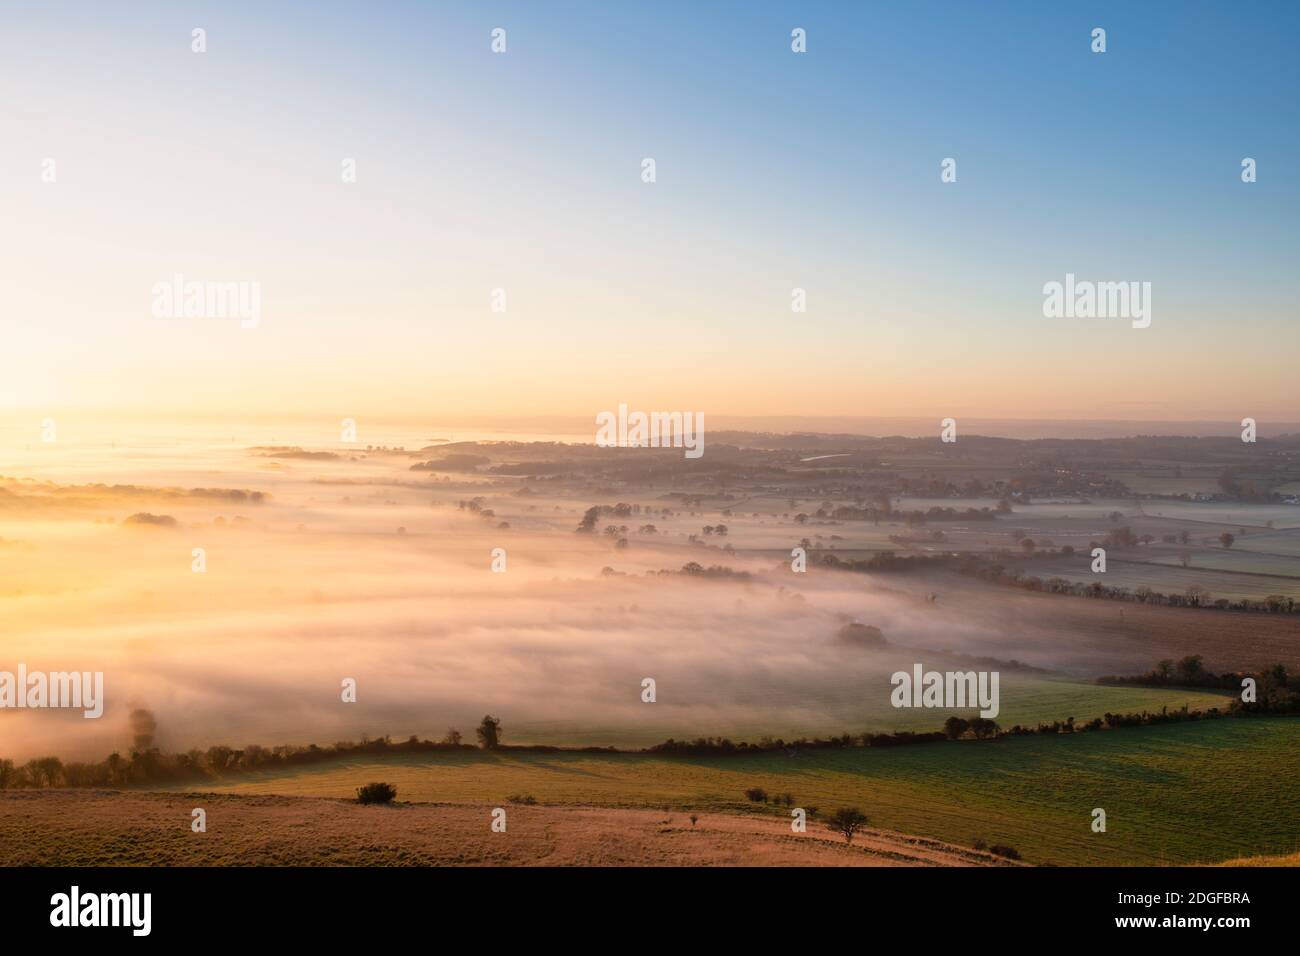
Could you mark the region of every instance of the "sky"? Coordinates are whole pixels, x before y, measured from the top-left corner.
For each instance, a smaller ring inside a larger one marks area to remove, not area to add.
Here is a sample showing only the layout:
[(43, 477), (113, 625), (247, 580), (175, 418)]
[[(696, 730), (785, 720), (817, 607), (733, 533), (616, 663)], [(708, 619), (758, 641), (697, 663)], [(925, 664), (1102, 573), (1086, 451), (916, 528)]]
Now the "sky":
[[(8, 4), (0, 40), (0, 281), (0, 414), (34, 419), (70, 408), (99, 415), (214, 416), (588, 416), (619, 407), (696, 410), (715, 415), (897, 416), (1181, 420), (1300, 420), (1294, 369), (1300, 346), (1293, 278), (1300, 255), (1299, 7), (1281, 3), (655, 3)], [(1042, 287), (1071, 273), (1085, 280), (1151, 282), (1151, 327), (1119, 319), (1046, 319)], [(229, 317), (157, 318), (153, 288), (179, 274), (191, 282), (258, 282), (261, 314), (255, 328)], [(1256, 159), (1258, 181), (1241, 182), (1242, 158)], [(807, 30), (807, 53), (791, 52), (793, 28)], [(957, 181), (941, 182), (940, 162), (956, 159)], [(1093, 28), (1106, 29), (1106, 53), (1091, 52)], [(791, 311), (793, 288), (806, 289), (807, 312)], [(491, 51), (492, 29), (506, 30), (506, 52)], [(192, 52), (193, 29), (206, 30), (206, 53)], [(656, 160), (656, 181), (641, 181), (645, 157)], [(505, 289), (506, 311), (492, 311), (493, 289)], [(356, 182), (343, 182), (344, 160), (355, 160)]]

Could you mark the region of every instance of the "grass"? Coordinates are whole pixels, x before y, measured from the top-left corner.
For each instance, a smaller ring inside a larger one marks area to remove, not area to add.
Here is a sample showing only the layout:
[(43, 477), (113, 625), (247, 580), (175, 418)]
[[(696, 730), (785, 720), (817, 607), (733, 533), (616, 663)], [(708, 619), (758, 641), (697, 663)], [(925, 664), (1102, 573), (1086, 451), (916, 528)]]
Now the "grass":
[[(969, 845), (976, 839), (1013, 846), (1031, 863), (1067, 865), (1139, 865), (1204, 862), (1296, 851), (1300, 823), (1300, 796), (1293, 784), (1300, 772), (1299, 719), (1222, 720), (1055, 737), (1008, 738), (983, 744), (968, 742), (887, 749), (870, 748), (723, 758), (671, 758), (634, 754), (436, 754), (338, 761), (287, 772), (245, 776), (209, 788), (222, 793), (351, 797), (359, 781), (381, 779), (393, 783), (406, 801), (493, 802), (521, 792), (535, 795), (541, 803), (787, 813), (745, 801), (743, 790), (757, 785), (772, 794), (793, 793), (797, 806), (816, 806), (824, 815), (844, 805), (862, 808), (876, 826)], [(1108, 832), (1091, 833), (1093, 808), (1106, 809)]]
[[(492, 804), (404, 804), (377, 806), (327, 798), (74, 790), (0, 791), (0, 866), (465, 866), (469, 865), (622, 866), (815, 866), (916, 864), (989, 865), (998, 862), (991, 855), (874, 830), (862, 833), (851, 848), (827, 830), (815, 826), (797, 837), (783, 818), (707, 812), (693, 824), (686, 815), (662, 811), (510, 805), (507, 834), (490, 830)], [(194, 806), (207, 810), (209, 831), (196, 834), (187, 826)]]
[[(761, 713), (739, 721), (712, 718), (705, 726), (696, 715), (687, 720), (647, 720), (643, 727), (597, 726), (560, 720), (534, 721), (522, 726), (507, 727), (510, 743), (567, 746), (593, 745), (637, 749), (659, 743), (668, 737), (692, 739), (706, 734), (755, 741), (765, 734), (785, 740), (847, 733), (939, 730), (948, 713), (916, 708), (894, 708), (889, 702), (891, 670), (910, 671), (915, 660), (937, 670), (979, 670), (987, 667), (966, 661), (953, 661), (941, 655), (891, 649), (871, 662), (878, 669), (845, 672), (851, 676), (837, 686), (825, 688), (818, 700), (818, 710), (781, 720)], [(1109, 712), (1121, 713), (1180, 709), (1185, 704), (1194, 711), (1224, 706), (1226, 695), (1217, 692), (1182, 689), (1109, 686), (1005, 670), (1000, 671), (1000, 711), (996, 719), (1004, 728), (1075, 718), (1078, 723)], [(764, 689), (773, 705), (796, 711), (799, 697), (776, 685)], [(978, 715), (976, 709), (952, 711), (968, 718)]]
[(1259, 856), (1225, 861), (1220, 865), (1230, 867), (1295, 867), (1300, 866), (1300, 851), (1290, 854), (1274, 856)]

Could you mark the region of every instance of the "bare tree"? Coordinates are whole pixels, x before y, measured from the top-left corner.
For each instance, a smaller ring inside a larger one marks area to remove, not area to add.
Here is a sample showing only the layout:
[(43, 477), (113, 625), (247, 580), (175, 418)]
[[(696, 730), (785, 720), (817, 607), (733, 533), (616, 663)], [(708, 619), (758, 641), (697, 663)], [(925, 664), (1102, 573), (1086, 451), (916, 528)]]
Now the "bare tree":
[(55, 787), (63, 770), (61, 759), (52, 756), (30, 760), (26, 766), (27, 773), (34, 783), (39, 786)]

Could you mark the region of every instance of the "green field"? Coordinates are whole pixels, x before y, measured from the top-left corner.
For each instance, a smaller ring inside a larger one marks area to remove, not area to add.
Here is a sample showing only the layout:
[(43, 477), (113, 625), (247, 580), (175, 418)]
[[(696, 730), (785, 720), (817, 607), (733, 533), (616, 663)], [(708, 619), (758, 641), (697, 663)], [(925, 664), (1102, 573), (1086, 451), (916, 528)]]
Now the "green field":
[[(786, 740), (846, 734), (938, 731), (951, 713), (970, 718), (979, 713), (973, 708), (938, 711), (921, 708), (894, 708), (890, 702), (890, 674), (894, 669), (909, 671), (916, 660), (933, 669), (966, 671), (988, 669), (984, 665), (931, 653), (891, 650), (871, 656), (861, 665), (848, 656), (841, 681), (823, 686), (812, 708), (806, 692), (773, 679), (752, 685), (761, 690), (769, 710), (738, 718), (710, 714), (706, 720), (693, 710), (677, 717), (670, 713), (639, 725), (591, 725), (581, 721), (554, 719), (507, 724), (508, 744), (569, 746), (610, 746), (635, 750), (657, 744), (670, 737), (681, 740), (708, 735), (755, 742), (765, 735)], [(1005, 669), (1000, 671), (1000, 710), (995, 720), (1004, 728), (1048, 723), (1073, 716), (1078, 723), (1108, 713), (1135, 713), (1145, 711), (1222, 708), (1227, 698), (1223, 693), (1185, 689), (1103, 685)]]
[[(503, 802), (513, 794), (531, 794), (544, 804), (693, 808), (709, 811), (782, 812), (745, 802), (742, 791), (755, 786), (794, 796), (797, 805), (826, 811), (855, 805), (867, 812), (873, 825), (968, 845), (977, 839), (1014, 846), (1031, 864), (1126, 865), (1208, 862), (1258, 854), (1294, 852), (1300, 844), (1300, 751), (1296, 748), (1300, 719), (1223, 719), (1219, 720), (1051, 737), (1028, 737), (895, 748), (862, 748), (710, 758), (673, 758), (636, 754), (438, 753), (335, 761), (284, 772), (251, 775), (206, 788), (227, 793), (351, 796), (360, 783), (382, 779), (398, 786), (399, 799), (416, 802)], [(1094, 835), (1089, 828), (1094, 807), (1106, 810), (1109, 832)]]

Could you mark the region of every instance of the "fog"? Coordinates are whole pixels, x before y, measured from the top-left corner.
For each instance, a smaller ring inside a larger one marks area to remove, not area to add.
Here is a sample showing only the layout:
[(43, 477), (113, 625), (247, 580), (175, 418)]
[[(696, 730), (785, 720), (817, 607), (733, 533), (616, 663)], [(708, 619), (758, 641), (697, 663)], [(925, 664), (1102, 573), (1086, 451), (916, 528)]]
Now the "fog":
[[(920, 659), (915, 648), (947, 648), (974, 654), (1010, 652), (1041, 667), (1054, 665), (1053, 644), (1008, 638), (1009, 627), (973, 621), (968, 609), (938, 607), (872, 576), (846, 573), (793, 574), (779, 552), (746, 548), (746, 541), (799, 543), (795, 528), (731, 518), (733, 555), (687, 542), (706, 517), (652, 518), (659, 530), (617, 549), (612, 538), (573, 531), (587, 506), (623, 500), (560, 492), (514, 496), (519, 479), (495, 486), (408, 470), (410, 459), (371, 455), (324, 462), (261, 457), (240, 446), (163, 448), (69, 449), (27, 459), (0, 484), (0, 670), (104, 671), (106, 705), (102, 720), (58, 710), (0, 710), (0, 755), (21, 758), (47, 753), (84, 760), (128, 749), (143, 732), (131, 712), (148, 710), (154, 744), (171, 751), (222, 744), (329, 743), (384, 735), (440, 738), (452, 726), (469, 738), (485, 712), (502, 717), (506, 742), (640, 746), (673, 736), (728, 735), (741, 739), (914, 726), (932, 730), (940, 717), (889, 712), (889, 674)], [(882, 629), (890, 646), (872, 650), (837, 641), (836, 630), (853, 619)], [(750, 572), (748, 581), (657, 574), (692, 561)], [(477, 494), (496, 514), (487, 519), (456, 507)], [(356, 680), (357, 702), (342, 701), (342, 682)], [(642, 702), (643, 679), (656, 681), (656, 702)], [(494, 548), (505, 549), (506, 571), (491, 571)], [(213, 488), (264, 494), (264, 498), (193, 491)], [(127, 521), (135, 514), (167, 516), (175, 522)], [(204, 572), (195, 571), (194, 549), (203, 549)]]

